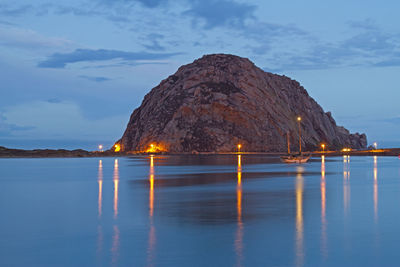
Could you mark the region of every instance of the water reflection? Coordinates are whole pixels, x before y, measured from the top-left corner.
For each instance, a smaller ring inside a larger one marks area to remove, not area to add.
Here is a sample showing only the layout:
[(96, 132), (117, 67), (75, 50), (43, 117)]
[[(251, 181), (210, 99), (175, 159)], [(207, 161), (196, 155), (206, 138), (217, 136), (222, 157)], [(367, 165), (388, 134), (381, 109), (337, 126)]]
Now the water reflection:
[(118, 163), (118, 159), (115, 159), (114, 166), (113, 183), (114, 181), (114, 201), (113, 205), (114, 211), (114, 218), (116, 218), (118, 214), (118, 195), (119, 187), (118, 189), (119, 181), (119, 176)]
[(242, 174), (241, 155), (238, 155), (237, 170), (237, 187), (236, 191), (237, 199), (237, 228), (235, 240), (235, 249), (237, 257), (237, 261), (236, 265), (238, 266), (242, 266), (243, 252), (243, 232), (242, 211), (242, 179), (241, 181)]
[[(98, 214), (99, 218), (101, 217), (102, 213), (102, 191), (103, 179), (103, 175), (102, 160), (99, 160), (98, 169)], [(99, 259), (102, 252), (103, 244), (103, 230), (101, 225), (98, 225), (97, 232), (97, 255), (98, 259)]]
[(303, 234), (304, 236), (303, 230), (304, 226), (303, 225), (303, 192), (304, 182), (302, 174), (303, 170), (303, 168), (299, 166), (297, 167), (296, 186), (296, 241), (296, 265), (299, 266), (303, 266), (304, 261)]
[(154, 264), (154, 252), (156, 239), (154, 221), (153, 223), (154, 202), (154, 157), (152, 154), (150, 157), (149, 184), (149, 214), (150, 226), (148, 240), (148, 248), (147, 252), (148, 254), (147, 262), (147, 266), (153, 266)]
[(120, 233), (119, 229), (117, 225), (114, 225), (113, 228), (112, 249), (111, 247), (112, 257), (112, 265), (115, 266), (117, 265), (119, 255), (120, 237)]
[(344, 214), (347, 215), (348, 213), (350, 202), (350, 158), (351, 157), (347, 155), (343, 156), (344, 160), (343, 161), (343, 196), (344, 210)]
[[(111, 250), (112, 256), (112, 265), (115, 266), (117, 265), (117, 262), (119, 255), (120, 231), (119, 230), (118, 225), (114, 224), (113, 229), (112, 246)], [(119, 181), (119, 172), (118, 159), (115, 159), (114, 164), (113, 183), (114, 181), (114, 201), (113, 205), (114, 211), (114, 219), (117, 219), (118, 213), (118, 195), (119, 187), (118, 189)]]
[(150, 157), (150, 162), (149, 181), (150, 185), (149, 198), (149, 215), (151, 219), (153, 215), (154, 203), (154, 157), (152, 154)]
[(100, 219), (102, 212), (102, 191), (103, 179), (103, 175), (102, 160), (99, 160), (98, 171), (98, 215)]
[(374, 156), (374, 165), (373, 174), (374, 178), (373, 187), (373, 193), (374, 211), (374, 218), (376, 223), (378, 219), (378, 179), (377, 156)]
[(326, 231), (327, 233), (326, 214), (326, 190), (325, 169), (325, 158), (326, 157), (322, 156), (321, 161), (321, 180), (320, 184), (321, 198), (321, 244), (322, 242), (321, 249), (322, 253), (325, 258), (327, 255), (327, 236)]

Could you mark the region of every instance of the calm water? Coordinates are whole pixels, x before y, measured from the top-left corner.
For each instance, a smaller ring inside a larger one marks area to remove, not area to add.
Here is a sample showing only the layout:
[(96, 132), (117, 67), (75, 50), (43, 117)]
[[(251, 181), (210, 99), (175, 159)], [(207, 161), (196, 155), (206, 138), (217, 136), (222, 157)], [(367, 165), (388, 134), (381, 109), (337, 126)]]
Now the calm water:
[(284, 165), (275, 158), (251, 155), (228, 155), (224, 156), (164, 156), (125, 158), (41, 159), (0, 159), (0, 266), (398, 266), (400, 262), (399, 246), (400, 242), (400, 159), (395, 157), (363, 157), (314, 159), (309, 163), (301, 165)]

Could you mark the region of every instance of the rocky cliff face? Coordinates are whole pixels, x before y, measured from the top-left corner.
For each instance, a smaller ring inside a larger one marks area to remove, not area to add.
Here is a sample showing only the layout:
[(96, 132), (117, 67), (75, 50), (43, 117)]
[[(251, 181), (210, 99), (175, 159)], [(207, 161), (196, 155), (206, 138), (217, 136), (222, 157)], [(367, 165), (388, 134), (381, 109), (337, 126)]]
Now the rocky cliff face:
[(205, 55), (191, 64), (180, 67), (177, 72), (161, 82), (146, 95), (140, 107), (135, 110), (131, 116), (124, 135), (117, 143), (123, 151), (145, 151), (151, 148), (173, 152), (219, 152), (236, 151), (237, 144), (242, 144), (242, 151), (287, 151), (286, 132), (290, 133), (291, 148), (296, 151), (299, 146), (297, 116), (301, 116), (301, 133), (303, 150), (315, 150), (323, 141), (329, 149), (346, 147), (365, 148), (367, 143), (365, 134), (351, 134), (345, 128), (337, 126), (329, 111), (325, 113), (321, 107), (298, 82), (287, 77), (265, 72), (256, 66), (248, 59), (226, 54)]

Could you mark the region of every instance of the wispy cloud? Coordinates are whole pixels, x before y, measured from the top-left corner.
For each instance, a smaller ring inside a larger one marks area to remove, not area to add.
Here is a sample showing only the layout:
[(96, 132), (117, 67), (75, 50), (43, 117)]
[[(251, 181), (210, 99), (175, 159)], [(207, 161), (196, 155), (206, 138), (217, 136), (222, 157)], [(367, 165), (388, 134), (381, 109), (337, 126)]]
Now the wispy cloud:
[(243, 27), (247, 19), (254, 18), (254, 13), (256, 6), (243, 3), (239, 3), (231, 0), (196, 0), (194, 1), (190, 1), (191, 6), (189, 10), (185, 11), (183, 14), (192, 17), (194, 26), (200, 24), (206, 29), (210, 29), (221, 26), (226, 26)]
[(164, 51), (166, 48), (160, 44), (160, 40), (162, 40), (164, 39), (164, 35), (158, 34), (152, 33), (154, 34), (148, 34), (146, 37), (146, 41), (150, 43), (151, 44), (145, 44), (144, 47), (149, 50), (158, 51)]
[(32, 30), (28, 29), (21, 28), (10, 25), (0, 25), (0, 45), (7, 46), (14, 48), (22, 48), (31, 50), (32, 49), (40, 49), (59, 48), (57, 49), (68, 47), (72, 45), (71, 41), (61, 38), (49, 37), (42, 35)]
[(55, 53), (45, 60), (39, 63), (37, 67), (46, 68), (64, 68), (68, 64), (82, 62), (97, 62), (118, 59), (125, 61), (132, 62), (137, 62), (141, 60), (156, 60), (167, 59), (182, 53), (158, 53), (136, 52), (130, 52), (115, 50), (97, 49), (99, 50), (83, 49), (77, 49), (73, 52), (69, 53)]
[(77, 76), (80, 78), (95, 82), (104, 82), (112, 80), (112, 79), (106, 77), (98, 76), (93, 76), (79, 75), (81, 76)]

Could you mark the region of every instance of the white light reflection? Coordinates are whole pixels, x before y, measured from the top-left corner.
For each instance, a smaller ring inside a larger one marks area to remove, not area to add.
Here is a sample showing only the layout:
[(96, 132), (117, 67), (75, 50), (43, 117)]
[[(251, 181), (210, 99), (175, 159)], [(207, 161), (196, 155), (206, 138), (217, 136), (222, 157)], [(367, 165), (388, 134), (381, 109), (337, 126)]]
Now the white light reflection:
[(322, 255), (323, 255), (325, 259), (327, 256), (327, 235), (326, 210), (326, 190), (325, 169), (325, 158), (326, 157), (322, 156), (321, 165), (321, 180), (320, 184), (321, 198), (321, 248)]
[(375, 223), (377, 222), (378, 218), (378, 171), (377, 160), (377, 156), (374, 156), (374, 165), (373, 174), (374, 178), (373, 189), (373, 193), (374, 211), (374, 215)]
[(98, 214), (99, 218), (101, 217), (102, 213), (102, 193), (103, 177), (103, 173), (102, 160), (99, 160), (98, 173)]
[(344, 214), (347, 216), (350, 204), (350, 156), (346, 155), (348, 156), (342, 156), (344, 157), (343, 172), (343, 196), (344, 210)]
[[(102, 160), (99, 160), (98, 169), (98, 217), (101, 218), (102, 212), (102, 195), (103, 175), (103, 171)], [(102, 226), (100, 223), (97, 228), (97, 257), (99, 261), (102, 253), (103, 245), (103, 233)]]

